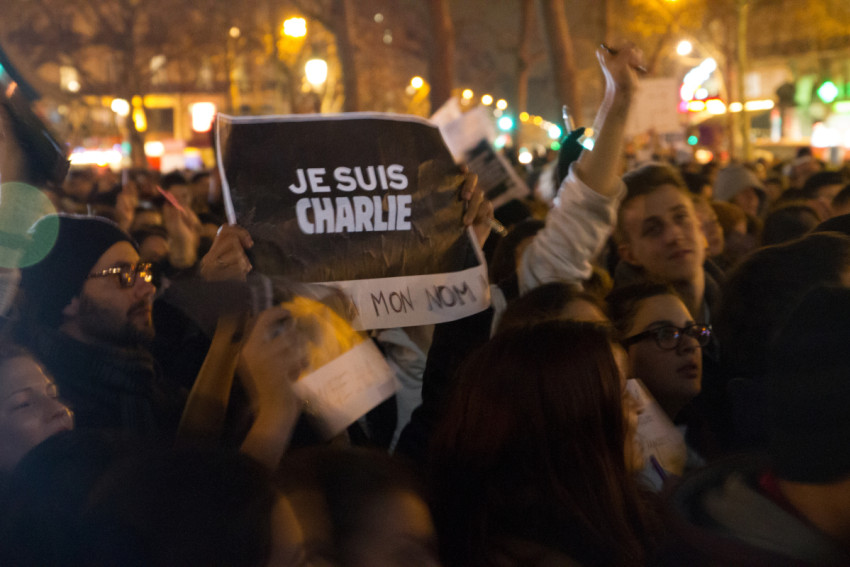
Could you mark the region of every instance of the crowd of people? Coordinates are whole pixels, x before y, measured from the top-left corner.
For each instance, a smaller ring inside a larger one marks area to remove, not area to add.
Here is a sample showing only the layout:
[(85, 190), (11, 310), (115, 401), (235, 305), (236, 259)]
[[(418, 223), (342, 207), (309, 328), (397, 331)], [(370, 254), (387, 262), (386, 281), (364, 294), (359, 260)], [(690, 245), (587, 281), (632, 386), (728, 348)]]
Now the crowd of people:
[[(446, 566), (759, 565), (850, 565), (850, 451), (850, 379), (850, 169), (832, 170), (804, 149), (789, 163), (626, 163), (625, 128), (640, 82), (641, 53), (628, 44), (598, 53), (607, 88), (594, 125), (594, 146), (528, 176), (560, 187), (551, 203), (536, 194), (494, 210), (470, 173), (459, 191), (468, 204), (457, 224), (471, 226), (488, 259), (492, 305), (476, 315), (432, 326), (374, 331), (370, 334), (397, 376), (399, 391), (340, 434), (327, 440), (292, 387), (308, 366), (309, 331), (282, 302), (293, 299), (277, 289), (273, 308), (249, 310), (253, 238), (244, 228), (226, 224), (217, 170), (186, 175), (73, 170), (61, 186), (41, 188), (57, 212), (43, 216), (24, 208), (0, 216), (31, 227), (22, 238), (0, 225), (0, 272), (0, 565)], [(7, 129), (0, 165), (0, 209), (26, 201), (26, 156)], [(489, 234), (493, 215), (509, 228), (505, 236)]]

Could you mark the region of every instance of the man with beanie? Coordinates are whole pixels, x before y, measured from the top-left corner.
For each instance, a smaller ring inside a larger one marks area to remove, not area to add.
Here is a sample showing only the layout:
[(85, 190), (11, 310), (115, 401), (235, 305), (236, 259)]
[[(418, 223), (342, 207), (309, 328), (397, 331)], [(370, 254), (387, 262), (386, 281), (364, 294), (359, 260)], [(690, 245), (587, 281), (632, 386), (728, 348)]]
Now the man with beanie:
[(753, 171), (742, 165), (732, 164), (719, 171), (713, 189), (714, 199), (718, 201), (726, 201), (738, 205), (747, 214), (753, 217), (758, 217), (764, 204), (766, 195), (763, 184)]
[(155, 337), (151, 316), (154, 292), (150, 264), (140, 263), (136, 243), (114, 223), (102, 218), (50, 214), (34, 226), (31, 249), (37, 253), (50, 250), (42, 260), (22, 271), (21, 289), (23, 293), (19, 337), (34, 353), (54, 377), (62, 396), (74, 410), (77, 426), (128, 430), (148, 436), (175, 430), (184, 399), (178, 391), (165, 385), (146, 346)]
[(850, 381), (847, 374), (850, 367), (850, 288), (816, 288), (801, 301), (770, 348), (770, 362), (766, 381), (770, 440), (766, 456), (722, 462), (684, 478), (668, 500), (669, 526), (677, 544), (668, 551), (669, 564), (699, 565), (850, 565), (850, 452), (846, 449), (850, 436)]

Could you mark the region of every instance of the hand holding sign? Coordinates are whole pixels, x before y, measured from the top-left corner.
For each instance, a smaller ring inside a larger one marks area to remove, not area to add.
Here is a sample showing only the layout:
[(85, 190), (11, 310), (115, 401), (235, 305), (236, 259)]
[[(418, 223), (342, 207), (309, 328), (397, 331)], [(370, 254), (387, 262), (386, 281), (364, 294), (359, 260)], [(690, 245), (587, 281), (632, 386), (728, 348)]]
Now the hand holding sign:
[(240, 376), (247, 391), (253, 407), (255, 420), (242, 446), (242, 451), (257, 459), (271, 469), (276, 467), (286, 447), (300, 411), (300, 403), (292, 386), (306, 366), (306, 341), (296, 329), (290, 312), (278, 305), (264, 311), (259, 315), (242, 349)]
[(472, 226), (480, 242), (486, 238), (493, 209), (476, 187), (475, 178), (460, 175), (435, 125), (415, 117), (356, 113), (341, 115), (235, 117), (219, 115), (217, 130), (222, 186), (229, 221), (247, 228), (253, 239), (252, 258), (255, 270), (271, 278), (284, 278), (303, 283), (331, 285), (345, 291), (357, 309), (352, 325), (360, 330), (438, 323), (477, 313), (490, 303), (484, 258), (466, 226)]
[(483, 246), (491, 232), (494, 212), (492, 202), (485, 198), (483, 189), (478, 185), (478, 175), (468, 172), (461, 188), (461, 199), (464, 203), (463, 226), (472, 226), (479, 246)]
[(237, 280), (245, 281), (247, 274), (251, 271), (252, 266), (245, 253), (245, 249), (250, 249), (253, 245), (253, 241), (249, 233), (243, 228), (236, 225), (223, 225), (219, 230), (208, 253), (202, 258), (200, 268), (200, 276), (207, 281)]

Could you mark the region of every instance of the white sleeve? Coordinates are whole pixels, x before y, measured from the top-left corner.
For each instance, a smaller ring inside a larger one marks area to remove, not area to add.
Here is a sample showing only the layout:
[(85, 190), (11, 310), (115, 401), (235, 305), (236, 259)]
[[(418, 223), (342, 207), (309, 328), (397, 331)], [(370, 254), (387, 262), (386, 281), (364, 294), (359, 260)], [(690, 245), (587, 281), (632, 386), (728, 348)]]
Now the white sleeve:
[(626, 188), (621, 180), (616, 197), (606, 197), (596, 192), (579, 179), (572, 166), (569, 174), (562, 184), (555, 207), (548, 213), (544, 228), (536, 234), (532, 242), (524, 251), (519, 268), (519, 285), (521, 295), (545, 283), (558, 282), (578, 284), (590, 277), (592, 270), (591, 261), (599, 254), (612, 231), (619, 204), (625, 194)]

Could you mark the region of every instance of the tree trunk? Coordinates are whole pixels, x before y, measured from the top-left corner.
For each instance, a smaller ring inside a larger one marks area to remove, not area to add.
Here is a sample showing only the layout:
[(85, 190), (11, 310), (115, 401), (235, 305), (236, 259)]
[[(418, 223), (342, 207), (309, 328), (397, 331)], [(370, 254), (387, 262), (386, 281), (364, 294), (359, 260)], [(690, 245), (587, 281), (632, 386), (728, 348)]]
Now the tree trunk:
[(336, 0), (336, 20), (335, 30), (338, 54), (341, 70), (344, 93), (343, 112), (354, 112), (359, 110), (358, 77), (355, 50), (352, 40), (353, 35), (352, 30), (353, 7), (352, 0)]
[(532, 36), (534, 32), (535, 16), (535, 9), (534, 0), (521, 0), (521, 23), (520, 36), (517, 55), (517, 108), (519, 112), (527, 111), (528, 95), (528, 82), (532, 63), (530, 50)]
[[(745, 76), (748, 70), (747, 47), (747, 28), (750, 4), (748, 0), (738, 0), (736, 5), (737, 21), (736, 51), (737, 57), (737, 88), (740, 101), (742, 105), (746, 104)], [(748, 161), (752, 158), (750, 138), (750, 116), (745, 109), (741, 109), (740, 116), (741, 156), (743, 160)]]
[(543, 12), (543, 17), (546, 28), (555, 82), (556, 94), (559, 99), (568, 106), (577, 126), (583, 125), (583, 121), (581, 103), (577, 86), (577, 71), (574, 58), (572, 43), (567, 20), (564, 0), (540, 0)]
[(453, 85), (455, 44), (453, 25), (449, 8), (448, 0), (429, 0), (428, 4), (431, 17), (432, 31), (432, 43), (431, 54), (429, 63), (431, 111), (434, 112), (450, 98)]
[[(517, 56), (517, 87), (516, 100), (518, 112), (527, 112), (528, 98), (528, 83), (532, 64), (530, 51), (532, 35), (534, 31), (535, 17), (535, 5), (534, 0), (521, 0), (521, 19), (520, 35)], [(520, 145), (522, 128), (521, 123), (518, 119), (515, 124), (516, 145)]]

